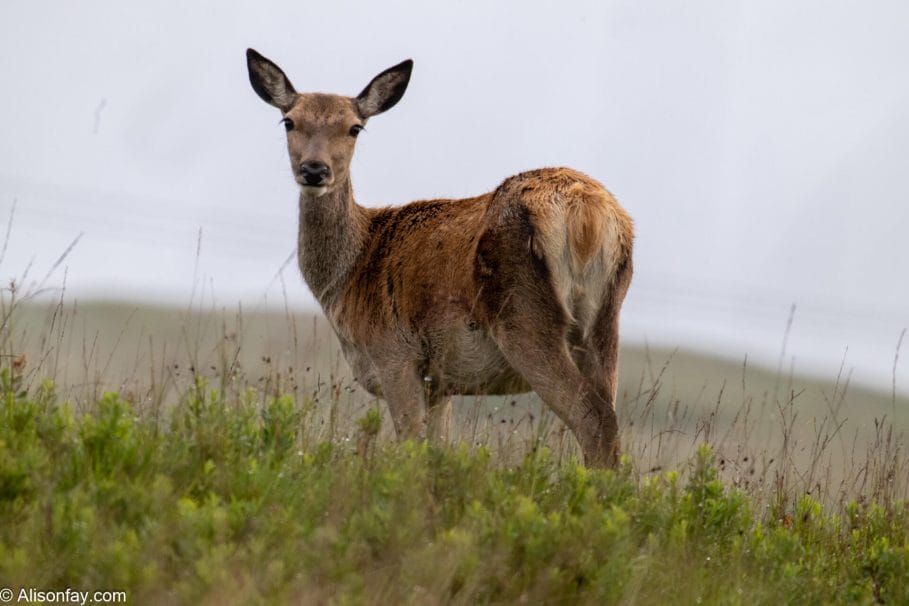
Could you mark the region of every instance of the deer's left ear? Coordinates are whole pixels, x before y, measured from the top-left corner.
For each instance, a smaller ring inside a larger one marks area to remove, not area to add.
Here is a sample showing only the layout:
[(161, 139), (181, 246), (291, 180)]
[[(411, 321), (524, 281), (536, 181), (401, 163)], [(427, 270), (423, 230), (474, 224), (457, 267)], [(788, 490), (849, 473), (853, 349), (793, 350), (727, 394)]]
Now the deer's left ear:
[(382, 72), (373, 79), (356, 98), (356, 105), (362, 117), (367, 118), (385, 111), (391, 108), (401, 99), (408, 85), (413, 65), (413, 61), (409, 59)]

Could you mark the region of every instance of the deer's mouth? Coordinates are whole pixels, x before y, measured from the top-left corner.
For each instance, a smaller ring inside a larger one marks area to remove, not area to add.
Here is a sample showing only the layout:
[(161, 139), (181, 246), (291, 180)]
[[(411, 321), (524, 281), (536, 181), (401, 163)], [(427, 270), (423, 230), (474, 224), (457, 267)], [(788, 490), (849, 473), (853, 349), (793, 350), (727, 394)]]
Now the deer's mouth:
[(329, 190), (328, 185), (324, 184), (314, 185), (307, 184), (305, 182), (299, 182), (303, 179), (297, 179), (300, 186), (301, 192), (305, 195), (313, 197), (319, 197), (325, 194)]

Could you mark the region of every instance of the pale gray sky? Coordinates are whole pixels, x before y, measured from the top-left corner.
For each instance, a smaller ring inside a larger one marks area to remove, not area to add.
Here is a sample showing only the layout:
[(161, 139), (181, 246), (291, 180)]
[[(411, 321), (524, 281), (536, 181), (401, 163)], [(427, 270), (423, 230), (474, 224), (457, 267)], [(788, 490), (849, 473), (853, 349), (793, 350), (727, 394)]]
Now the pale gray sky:
[[(897, 337), (909, 323), (909, 40), (909, 4), (902, 2), (636, 2), (419, 2), (79, 3), (7, 0), (0, 7), (0, 220), (4, 224), (16, 199), (16, 216), (0, 279), (14, 277), (34, 261), (33, 277), (40, 277), (75, 236), (85, 234), (67, 259), (67, 291), (75, 298), (117, 296), (186, 303), (196, 274), (221, 305), (281, 303), (281, 287), (272, 279), (296, 242), (296, 196), (276, 111), (260, 101), (248, 86), (243, 51), (251, 45), (281, 65), (299, 89), (356, 94), (375, 73), (409, 56), (416, 62), (411, 86), (399, 106), (370, 122), (352, 166), (358, 200), (365, 205), (401, 203), (418, 198), (470, 195), (493, 188), (508, 174), (544, 165), (573, 165), (605, 183), (630, 211), (637, 224), (636, 277), (623, 314), (625, 339), (691, 347), (776, 363), (790, 305), (798, 306), (787, 354), (796, 356), (796, 368), (834, 375), (844, 354), (860, 379), (888, 389)], [(293, 305), (313, 304), (293, 265), (283, 275)], [(897, 378), (909, 391), (909, 342)], [(196, 268), (197, 233), (202, 229), (201, 254)]]

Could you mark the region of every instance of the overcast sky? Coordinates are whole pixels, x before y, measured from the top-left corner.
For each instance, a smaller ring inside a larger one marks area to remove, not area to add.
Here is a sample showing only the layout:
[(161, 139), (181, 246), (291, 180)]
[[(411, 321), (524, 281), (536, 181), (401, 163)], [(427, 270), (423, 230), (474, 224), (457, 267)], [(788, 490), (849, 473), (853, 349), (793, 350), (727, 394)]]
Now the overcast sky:
[[(261, 102), (248, 85), (243, 51), (250, 45), (282, 65), (298, 89), (355, 94), (378, 72), (410, 56), (416, 62), (410, 86), (400, 105), (373, 120), (359, 142), (352, 170), (358, 201), (369, 206), (423, 198), (469, 196), (492, 188), (511, 173), (546, 165), (570, 165), (604, 182), (636, 220), (635, 280), (623, 314), (625, 339), (714, 351), (776, 364), (791, 304), (797, 307), (787, 354), (799, 368), (833, 377), (844, 355), (859, 379), (889, 389), (897, 338), (909, 321), (909, 4), (902, 2), (639, 2), (322, 2), (193, 3), (55, 2), (5, 0), (0, 6), (0, 222), (5, 225), (15, 200), (15, 218), (0, 276), (5, 281), (32, 265), (31, 278), (40, 279), (74, 237), (83, 236), (65, 260), (67, 293), (78, 299), (111, 296), (186, 304), (195, 283), (220, 305), (283, 304), (278, 272), (295, 245), (296, 199), (277, 111)], [(293, 264), (283, 272), (288, 299), (296, 307), (314, 304)], [(897, 371), (899, 384), (909, 392), (909, 341)]]

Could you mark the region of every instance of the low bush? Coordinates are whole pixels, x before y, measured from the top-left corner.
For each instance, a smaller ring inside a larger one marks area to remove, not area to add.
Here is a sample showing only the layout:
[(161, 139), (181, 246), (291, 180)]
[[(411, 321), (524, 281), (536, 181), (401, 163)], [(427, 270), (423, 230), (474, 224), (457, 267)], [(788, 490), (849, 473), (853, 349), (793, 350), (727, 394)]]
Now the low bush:
[(909, 514), (905, 503), (849, 503), (833, 512), (806, 495), (790, 509), (756, 509), (746, 495), (722, 483), (712, 451), (703, 446), (685, 471), (638, 476), (627, 457), (617, 470), (591, 470), (575, 462), (559, 462), (545, 447), (526, 454), (520, 466), (501, 465), (482, 447), (376, 442), (381, 416), (370, 410), (359, 425), (361, 434), (353, 443), (309, 440), (310, 406), (253, 392), (231, 402), (203, 383), (159, 417), (139, 413), (118, 394), (109, 394), (78, 415), (56, 396), (50, 382), (26, 394), (4, 370), (0, 388), (0, 587), (126, 591), (131, 604), (407, 603), (521, 603), (750, 604), (909, 603)]

